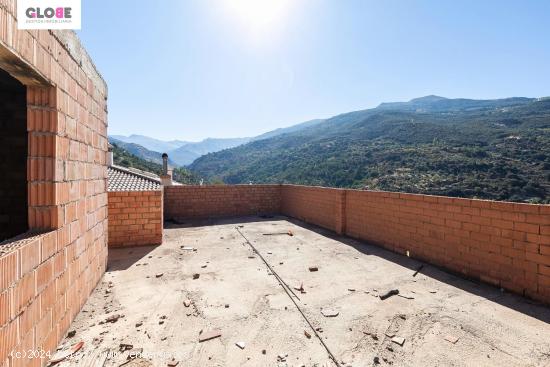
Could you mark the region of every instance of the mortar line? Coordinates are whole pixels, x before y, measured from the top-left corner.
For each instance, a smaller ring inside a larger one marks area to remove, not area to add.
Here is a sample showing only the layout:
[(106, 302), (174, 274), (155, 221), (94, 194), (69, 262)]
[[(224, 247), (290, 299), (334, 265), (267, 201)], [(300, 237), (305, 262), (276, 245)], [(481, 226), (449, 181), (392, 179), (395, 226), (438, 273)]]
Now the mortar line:
[[(296, 302), (287, 289), (288, 286), (277, 273), (273, 270), (269, 264), (241, 231), (238, 227), (235, 227), (239, 234), (244, 238), (247, 243), (252, 249), (262, 260), (265, 264), (271, 271), (280, 281), (279, 283), (287, 295), (293, 303), (304, 319), (310, 327), (315, 336), (316, 336), (329, 355), (329, 356), (336, 365), (337, 367), (341, 367), (339, 363), (327, 345), (318, 333), (315, 328), (300, 307)], [(283, 285), (284, 283), (286, 287)]]

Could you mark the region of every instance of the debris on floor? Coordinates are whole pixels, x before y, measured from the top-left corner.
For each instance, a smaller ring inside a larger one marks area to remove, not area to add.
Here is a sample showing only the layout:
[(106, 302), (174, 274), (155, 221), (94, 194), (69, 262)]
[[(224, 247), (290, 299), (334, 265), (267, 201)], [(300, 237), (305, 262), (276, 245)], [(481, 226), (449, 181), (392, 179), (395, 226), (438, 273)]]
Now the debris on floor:
[(306, 330), (304, 330), (304, 335), (307, 336), (305, 337), (309, 339), (311, 338), (311, 334)]
[(384, 300), (394, 295), (398, 295), (399, 294), (399, 290), (397, 289), (392, 289), (383, 294), (380, 294), (379, 297), (382, 300)]
[(318, 271), (318, 266), (311, 266), (308, 268), (310, 272), (314, 272)]
[(120, 352), (124, 352), (124, 351), (133, 349), (133, 345), (131, 344), (124, 343), (120, 343), (119, 346), (119, 350)]
[(134, 348), (128, 351), (127, 360), (129, 360), (137, 358), (142, 355), (143, 355), (143, 348)]
[(240, 342), (236, 342), (235, 345), (241, 349), (244, 349), (245, 347), (245, 342), (241, 342), (243, 341)]
[(158, 273), (154, 276), (157, 278), (159, 278), (163, 276), (165, 274), (163, 273)]
[(180, 248), (185, 251), (197, 251), (197, 249), (193, 247), (189, 246), (181, 246)]
[(453, 344), (456, 344), (458, 342), (459, 338), (455, 336), (451, 335), (447, 335), (443, 338), (447, 341)]
[(424, 265), (420, 265), (416, 270), (414, 274), (413, 273), (413, 277), (417, 277), (415, 276), (423, 269)]
[(194, 273), (192, 277), (194, 280), (199, 279), (200, 275), (201, 274), (196, 273), (195, 274)]
[(183, 301), (185, 307), (189, 307), (191, 304), (191, 300), (187, 299), (185, 301), (184, 299), (184, 303)]
[(321, 312), (323, 316), (328, 317), (335, 317), (339, 315), (339, 311), (338, 311), (334, 309), (321, 309)]
[(50, 362), (51, 364), (55, 364), (60, 362), (64, 360), (77, 352), (83, 347), (84, 343), (85, 342), (81, 341), (80, 342), (72, 346), (71, 348), (57, 352), (51, 359)]
[(412, 294), (404, 293), (399, 293), (398, 296), (406, 299), (413, 299), (415, 298)]
[(153, 367), (152, 363), (146, 359), (142, 358), (137, 358), (129, 360), (128, 361), (118, 366), (120, 367), (124, 366), (125, 367)]
[(119, 314), (114, 314), (106, 318), (104, 322), (109, 323), (113, 323), (119, 321), (117, 320), (123, 316)]
[(264, 236), (284, 235), (293, 236), (294, 236), (293, 232), (289, 230), (285, 232), (279, 232), (267, 233), (263, 233)]
[(306, 292), (304, 288), (303, 283), (301, 283), (299, 287), (294, 286), (296, 287), (293, 288), (303, 294), (307, 293)]
[(221, 337), (221, 331), (219, 330), (216, 329), (201, 333), (199, 336), (199, 342), (202, 342), (214, 339), (220, 337)]
[(391, 340), (392, 342), (397, 344), (401, 346), (403, 346), (404, 342), (405, 342), (405, 338), (397, 336), (394, 336)]

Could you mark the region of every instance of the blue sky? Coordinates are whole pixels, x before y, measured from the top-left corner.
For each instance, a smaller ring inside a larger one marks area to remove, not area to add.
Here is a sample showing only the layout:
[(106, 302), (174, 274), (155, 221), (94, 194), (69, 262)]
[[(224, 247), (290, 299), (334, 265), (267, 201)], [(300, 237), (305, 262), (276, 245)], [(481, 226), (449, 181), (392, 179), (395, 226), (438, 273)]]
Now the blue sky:
[(237, 137), (250, 136), (311, 119), (328, 117), (345, 112), (373, 107), (382, 102), (400, 101), (431, 94), (449, 97), (494, 98), (517, 96), (537, 97), (550, 95), (550, 1), (509, 1), (277, 0), (165, 0), (156, 2), (139, 0), (83, 0), (81, 39), (109, 86), (109, 134), (142, 134), (163, 139), (199, 140), (208, 137)]

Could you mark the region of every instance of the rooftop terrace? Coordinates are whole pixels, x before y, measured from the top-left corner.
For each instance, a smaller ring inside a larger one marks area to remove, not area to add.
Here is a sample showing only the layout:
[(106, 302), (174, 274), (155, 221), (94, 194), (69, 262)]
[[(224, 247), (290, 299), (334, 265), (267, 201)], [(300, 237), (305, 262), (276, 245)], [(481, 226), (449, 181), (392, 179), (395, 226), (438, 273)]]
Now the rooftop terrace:
[[(166, 226), (162, 246), (109, 249), (109, 264), (102, 282), (97, 287), (70, 328), (77, 333), (62, 342), (63, 347), (84, 340), (83, 353), (76, 360), (118, 366), (126, 362), (129, 350), (105, 360), (97, 354), (105, 350), (117, 351), (132, 348), (148, 359), (137, 359), (130, 364), (159, 366), (179, 362), (179, 366), (336, 366), (315, 334), (315, 329), (341, 366), (373, 366), (376, 357), (382, 366), (541, 366), (549, 361), (550, 309), (501, 290), (451, 275), (433, 266), (283, 216), (246, 217), (204, 221), (180, 221)], [(199, 338), (212, 330), (219, 330), (222, 336), (199, 343)], [(400, 293), (383, 300), (379, 297), (392, 288)], [(275, 275), (246, 241), (245, 236), (275, 272)], [(297, 297), (285, 290), (276, 276), (276, 273)], [(405, 338), (402, 346), (391, 339)], [(242, 350), (236, 343), (245, 343)], [(76, 364), (66, 360), (63, 365)]]
[[(170, 181), (167, 166), (160, 178), (118, 167), (108, 169), (107, 86), (73, 31), (19, 30), (15, 0), (2, 0), (0, 14), (0, 70), (2, 126), (3, 173), (0, 203), (0, 340), (0, 367), (46, 366), (61, 340), (60, 353), (66, 357), (68, 348), (82, 346), (80, 353), (62, 361), (61, 365), (98, 366), (167, 366), (366, 365), (446, 365), (545, 366), (550, 358), (549, 325), (550, 283), (550, 206), (396, 193), (284, 185), (184, 186)], [(147, 359), (126, 360), (129, 350), (146, 352)], [(122, 351), (126, 353), (108, 357), (104, 352)], [(387, 290), (400, 292), (381, 300)]]

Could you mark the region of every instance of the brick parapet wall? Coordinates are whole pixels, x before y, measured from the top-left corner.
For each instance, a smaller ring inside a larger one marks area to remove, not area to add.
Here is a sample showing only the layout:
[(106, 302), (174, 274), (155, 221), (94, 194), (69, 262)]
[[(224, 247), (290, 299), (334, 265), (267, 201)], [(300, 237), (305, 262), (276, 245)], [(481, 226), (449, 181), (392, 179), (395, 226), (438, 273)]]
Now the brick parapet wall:
[(28, 150), (27, 159), (28, 217), (29, 233), (0, 245), (0, 366), (46, 365), (47, 359), (18, 359), (10, 356), (10, 351), (43, 349), (53, 352), (74, 318), (105, 271), (107, 255), (107, 195), (106, 191), (107, 113), (107, 88), (72, 31), (18, 31), (15, 14), (16, 0), (2, 0), (0, 4), (0, 67), (26, 86)]
[(164, 188), (164, 202), (165, 218), (169, 219), (178, 218), (207, 218), (240, 216), (264, 214), (275, 214), (280, 212), (281, 194), (280, 185), (236, 185), (184, 186), (168, 186)]
[(163, 191), (155, 190), (157, 191), (116, 191), (108, 193), (109, 221), (108, 241), (109, 247), (118, 247), (142, 245), (154, 245), (162, 243), (163, 235)]
[[(351, 237), (371, 242), (396, 252), (429, 262), (470, 278), (474, 278), (550, 304), (550, 205), (537, 205), (400, 193), (337, 189), (284, 185), (282, 189), (282, 213), (331, 230), (338, 231)], [(342, 193), (343, 202), (338, 200), (338, 192)], [(338, 215), (338, 211), (345, 214), (341, 220)]]
[[(477, 279), (550, 304), (550, 205), (537, 205), (386, 192), (380, 192), (291, 185), (269, 186), (233, 186), (171, 187), (166, 190), (165, 205), (167, 217), (202, 218), (225, 216), (253, 215), (258, 213), (256, 207), (262, 199), (257, 195), (260, 188), (268, 188), (271, 207), (263, 212), (278, 213), (302, 220), (345, 235), (374, 243), (395, 252), (425, 261), (471, 278)], [(234, 210), (236, 204), (240, 210)], [(246, 204), (249, 197), (251, 202)]]
[(412, 257), (425, 260), (471, 278), (475, 278), (533, 298), (550, 302), (550, 206), (408, 194), (357, 191), (349, 190), (347, 194), (348, 235), (377, 243), (396, 252), (404, 254), (408, 251)]
[(344, 190), (329, 188), (292, 185), (281, 185), (281, 213), (291, 217), (329, 229), (338, 233), (342, 233), (345, 220), (343, 201)]

